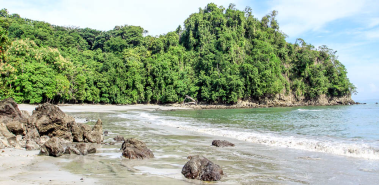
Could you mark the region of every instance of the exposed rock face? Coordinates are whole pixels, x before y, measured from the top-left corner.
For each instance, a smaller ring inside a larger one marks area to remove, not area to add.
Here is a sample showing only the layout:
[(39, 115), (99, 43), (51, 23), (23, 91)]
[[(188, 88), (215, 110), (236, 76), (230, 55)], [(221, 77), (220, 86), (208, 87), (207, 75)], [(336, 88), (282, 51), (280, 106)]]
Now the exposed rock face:
[(58, 157), (64, 154), (65, 150), (62, 144), (62, 143), (61, 139), (57, 137), (52, 137), (54, 138), (49, 139), (41, 148), (40, 154), (43, 155)]
[(13, 120), (9, 122), (6, 125), (8, 130), (14, 134), (17, 135), (25, 135), (26, 133), (26, 128), (24, 124), (17, 120)]
[(131, 138), (124, 141), (120, 150), (123, 150), (122, 155), (126, 158), (132, 159), (136, 159), (153, 158), (154, 156), (151, 150), (147, 148), (145, 143), (134, 138)]
[(117, 142), (124, 142), (125, 140), (123, 136), (118, 135), (114, 138), (113, 139)]
[(33, 115), (30, 118), (30, 124), (35, 125), (40, 135), (46, 135), (50, 137), (59, 137), (70, 142), (74, 141), (69, 126), (76, 124), (74, 118), (66, 114), (57, 107), (48, 103), (46, 103), (39, 106), (33, 111)]
[(197, 156), (190, 156), (187, 158), (191, 160), (187, 162), (182, 169), (182, 173), (186, 178), (191, 179), (196, 179), (204, 181), (217, 181), (221, 179), (223, 175), (223, 171), (219, 165), (215, 164), (207, 159), (206, 157), (195, 155)]
[(225, 140), (221, 141), (222, 140), (214, 140), (213, 142), (212, 140), (212, 145), (218, 147), (224, 147), (233, 146), (231, 147), (235, 146), (234, 144), (229, 142)]

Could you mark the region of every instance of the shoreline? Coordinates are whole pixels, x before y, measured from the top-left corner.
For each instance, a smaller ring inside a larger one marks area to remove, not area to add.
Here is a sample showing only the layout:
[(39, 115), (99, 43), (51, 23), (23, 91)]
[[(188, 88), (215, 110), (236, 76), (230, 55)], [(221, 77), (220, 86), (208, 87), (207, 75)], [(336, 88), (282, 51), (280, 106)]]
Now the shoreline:
[[(71, 163), (76, 164), (74, 160), (70, 158), (58, 158), (38, 156), (39, 151), (30, 151), (14, 149), (6, 149), (13, 150), (12, 154), (4, 155), (0, 155), (0, 168), (2, 173), (0, 183), (9, 184), (71, 184), (75, 183), (90, 184), (102, 184), (107, 182), (107, 179), (100, 176), (88, 178), (88, 174), (97, 173), (96, 169), (90, 172), (84, 171), (73, 171), (67, 168), (67, 164)], [(127, 105), (123, 106), (113, 105), (83, 105), (58, 105), (62, 111), (79, 115), (86, 112), (91, 113), (110, 113), (120, 111), (133, 111), (138, 110), (149, 111), (162, 110), (166, 111), (183, 109), (193, 110), (193, 108), (187, 107), (183, 107), (152, 105)], [(333, 161), (332, 159), (337, 159), (346, 160), (345, 156), (332, 155), (325, 153), (320, 153), (312, 151), (297, 152), (296, 149), (279, 148), (253, 143), (246, 143), (243, 141), (223, 136), (213, 136), (208, 133), (203, 133), (199, 132), (194, 135), (210, 139), (227, 139), (242, 145), (232, 149), (238, 152), (248, 146), (255, 151), (257, 146), (262, 151), (269, 150), (266, 148), (275, 148), (275, 151), (296, 151), (290, 154), (288, 160), (293, 160), (292, 154), (296, 155), (295, 160), (317, 161), (320, 162), (320, 160)], [(177, 183), (181, 184), (196, 183), (192, 181), (181, 181), (182, 177), (179, 170), (164, 172), (159, 167), (153, 168), (146, 167), (143, 163), (145, 161), (134, 161), (131, 163), (139, 172), (134, 174), (140, 174), (149, 179), (158, 184)], [(187, 130), (174, 127), (158, 125), (151, 125), (151, 123), (140, 121), (142, 125), (147, 125), (147, 127), (172, 130), (168, 133), (187, 133), (185, 134), (178, 134), (183, 137), (192, 132)], [(105, 158), (107, 166), (114, 168), (119, 174), (129, 169), (124, 169), (124, 165), (128, 166), (130, 163), (121, 159), (121, 166), (115, 166), (111, 160)], [(146, 180), (139, 181), (140, 176), (136, 176), (133, 174), (121, 177), (127, 179), (131, 180), (136, 184), (143, 184)], [(151, 159), (157, 163), (163, 158), (169, 158), (172, 153), (167, 154), (157, 150), (157, 159)], [(37, 105), (20, 104), (19, 109), (31, 112)], [(221, 150), (229, 150), (227, 149), (209, 148), (212, 154), (207, 156), (215, 160), (221, 158), (213, 152)], [(179, 165), (184, 164), (186, 160), (183, 154), (180, 159), (175, 159)], [(200, 146), (207, 147), (209, 143), (203, 139), (199, 139)], [(229, 165), (229, 160), (220, 160), (222, 165)], [(92, 157), (86, 159), (88, 165), (92, 164)], [(107, 151), (106, 146), (100, 154), (107, 154), (102, 152)], [(140, 131), (146, 133), (145, 129), (140, 128)], [(194, 139), (193, 136), (187, 136), (190, 140)], [(161, 137), (165, 137), (167, 133), (163, 133)], [(366, 160), (364, 159), (348, 159), (351, 160)], [(10, 168), (15, 171), (7, 172)], [(155, 142), (147, 140), (151, 144)], [(132, 135), (138, 134), (134, 131)], [(275, 154), (271, 157), (278, 157)], [(88, 167), (83, 167), (83, 169), (88, 169)], [(71, 166), (73, 169), (77, 166)], [(84, 177), (84, 181), (80, 180)], [(250, 153), (250, 150), (245, 151)]]
[(89, 178), (85, 178), (80, 175), (74, 174), (63, 169), (59, 164), (63, 162), (60, 158), (53, 158), (45, 156), (38, 156), (39, 151), (27, 151), (23, 149), (6, 148), (0, 150), (0, 184), (10, 184), (14, 185), (21, 184), (72, 184), (76, 183), (85, 184), (94, 184), (98, 183), (98, 179)]

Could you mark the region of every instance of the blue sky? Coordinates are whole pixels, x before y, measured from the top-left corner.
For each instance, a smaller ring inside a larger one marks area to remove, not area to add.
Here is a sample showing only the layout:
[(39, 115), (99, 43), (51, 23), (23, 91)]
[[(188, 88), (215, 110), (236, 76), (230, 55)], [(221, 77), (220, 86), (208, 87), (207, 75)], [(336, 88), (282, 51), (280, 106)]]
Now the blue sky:
[(142, 1), (128, 0), (59, 0), (55, 1), (43, 0), (0, 0), (0, 8), (7, 8), (10, 13), (18, 13), (22, 17), (49, 22), (56, 25), (86, 27), (102, 30), (110, 30), (116, 25), (138, 25), (148, 30), (150, 35), (159, 35), (175, 30), (178, 25), (182, 24), (189, 15), (198, 11), (199, 7), (205, 7), (210, 1), (228, 8), (229, 3), (234, 3), (238, 9), (242, 10), (249, 5), (253, 10), (253, 15), (259, 19), (273, 10), (278, 10), (279, 13), (277, 17), (281, 30), (288, 35), (287, 41), (293, 42), (298, 38), (302, 38), (307, 42), (317, 47), (323, 45), (336, 50), (340, 61), (346, 66), (349, 78), (358, 87), (358, 95), (353, 96), (353, 100), (360, 101), (370, 99), (379, 99), (379, 1), (375, 0), (268, 0), (215, 0), (211, 1), (197, 0), (186, 1), (182, 0), (146, 0)]

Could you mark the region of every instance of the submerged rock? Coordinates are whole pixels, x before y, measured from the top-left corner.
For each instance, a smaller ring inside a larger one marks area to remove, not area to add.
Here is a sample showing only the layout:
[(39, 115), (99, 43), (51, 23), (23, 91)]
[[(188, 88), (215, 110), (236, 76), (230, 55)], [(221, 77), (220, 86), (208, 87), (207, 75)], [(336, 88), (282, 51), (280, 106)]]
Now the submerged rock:
[(122, 145), (120, 150), (123, 150), (122, 155), (126, 158), (132, 159), (136, 159), (153, 158), (154, 156), (151, 150), (147, 148), (145, 143), (134, 138), (130, 138), (125, 141), (124, 142)]
[(125, 140), (123, 136), (118, 135), (114, 138), (113, 139), (117, 142), (124, 142)]
[(231, 147), (235, 146), (234, 144), (229, 142), (225, 140), (221, 141), (222, 140), (213, 140), (212, 143), (213, 146), (220, 147), (224, 147), (233, 146)]
[(215, 164), (204, 157), (202, 156), (197, 155), (193, 156), (189, 156), (188, 159), (191, 159), (184, 166), (181, 173), (187, 178), (190, 179), (196, 179), (204, 181), (217, 181), (221, 179), (223, 175), (223, 171), (219, 165)]

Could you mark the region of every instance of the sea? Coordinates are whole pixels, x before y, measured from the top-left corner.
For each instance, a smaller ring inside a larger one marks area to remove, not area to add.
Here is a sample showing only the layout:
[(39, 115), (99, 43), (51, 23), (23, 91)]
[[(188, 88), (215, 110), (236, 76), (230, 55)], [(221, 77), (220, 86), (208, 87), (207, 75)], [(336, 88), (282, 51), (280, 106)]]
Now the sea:
[[(181, 172), (182, 167), (188, 161), (187, 157), (193, 155), (202, 155), (222, 167), (225, 174), (221, 181), (205, 184), (378, 184), (379, 180), (379, 105), (374, 102), (363, 105), (288, 107), (241, 109), (151, 111), (132, 110), (125, 112), (101, 113), (69, 113), (76, 117), (84, 117), (94, 121), (100, 117), (103, 121), (103, 129), (109, 131), (109, 136), (105, 136), (105, 142), (111, 142), (116, 135), (121, 135), (126, 138), (134, 137), (145, 142), (153, 152), (156, 158), (143, 160), (129, 160), (121, 157), (120, 144), (104, 146), (94, 155), (84, 157), (80, 156), (70, 156), (62, 165), (71, 172), (85, 175), (89, 177), (98, 179), (105, 184), (118, 184), (128, 182), (132, 184), (203, 184), (203, 182), (185, 179)], [(236, 147), (229, 147), (219, 148), (211, 145), (212, 141), (218, 139), (234, 143)]]

